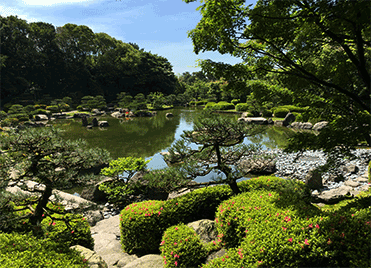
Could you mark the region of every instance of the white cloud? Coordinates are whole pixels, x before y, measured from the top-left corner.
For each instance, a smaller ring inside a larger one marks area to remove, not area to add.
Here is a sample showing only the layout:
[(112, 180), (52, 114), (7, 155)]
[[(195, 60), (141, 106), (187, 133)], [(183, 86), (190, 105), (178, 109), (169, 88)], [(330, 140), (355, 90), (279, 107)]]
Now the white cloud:
[(64, 4), (79, 3), (93, 2), (95, 0), (22, 0), (22, 2), (26, 5), (31, 5), (48, 6), (60, 4)]
[(17, 16), (21, 19), (25, 20), (29, 23), (33, 22), (37, 22), (41, 20), (36, 20), (38, 19), (28, 17), (27, 15), (21, 14), (22, 12), (18, 9), (10, 7), (6, 7), (0, 6), (0, 15), (4, 17), (11, 16), (11, 15), (16, 16)]

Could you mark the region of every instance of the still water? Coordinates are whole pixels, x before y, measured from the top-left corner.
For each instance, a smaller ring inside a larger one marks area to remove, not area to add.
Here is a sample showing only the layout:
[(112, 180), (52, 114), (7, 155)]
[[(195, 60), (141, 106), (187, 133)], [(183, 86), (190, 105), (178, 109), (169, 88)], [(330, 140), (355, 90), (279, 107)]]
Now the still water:
[[(153, 117), (145, 117), (117, 119), (109, 116), (97, 118), (100, 120), (108, 121), (110, 127), (102, 128), (94, 128), (90, 130), (82, 126), (81, 119), (57, 120), (53, 123), (64, 130), (63, 135), (68, 139), (85, 139), (91, 147), (99, 147), (107, 149), (113, 158), (132, 156), (139, 157), (143, 157), (151, 160), (147, 168), (154, 169), (159, 169), (167, 166), (159, 152), (165, 152), (176, 140), (180, 139), (180, 135), (186, 130), (192, 130), (194, 121), (200, 114), (201, 110), (197, 110), (184, 108), (175, 108), (175, 109), (164, 111), (159, 111), (157, 115)], [(254, 136), (245, 139), (244, 143), (259, 143), (265, 148), (279, 148), (285, 145), (290, 134), (291, 130), (282, 127), (266, 126), (265, 131)], [(236, 120), (240, 116), (236, 114), (219, 114), (222, 116), (232, 117)], [(169, 112), (173, 113), (174, 117), (167, 118), (165, 115)], [(90, 123), (92, 118), (87, 119)]]

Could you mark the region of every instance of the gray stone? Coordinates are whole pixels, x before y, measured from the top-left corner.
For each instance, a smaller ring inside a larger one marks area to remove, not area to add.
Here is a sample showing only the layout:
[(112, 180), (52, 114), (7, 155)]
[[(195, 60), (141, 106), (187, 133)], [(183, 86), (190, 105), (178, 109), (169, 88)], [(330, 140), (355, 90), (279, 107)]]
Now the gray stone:
[(90, 226), (95, 226), (97, 222), (98, 222), (104, 219), (102, 212), (98, 210), (94, 210), (96, 211), (87, 211), (84, 215), (86, 219)]
[(344, 185), (353, 187), (357, 187), (361, 184), (360, 183), (352, 180), (348, 180), (344, 182)]
[(226, 250), (223, 248), (221, 249), (220, 250), (209, 255), (206, 260), (206, 264), (210, 263), (213, 259), (221, 257), (225, 255), (226, 254)]
[(239, 164), (239, 168), (245, 172), (245, 173), (249, 173), (259, 175), (267, 175), (272, 174), (277, 171), (276, 170), (276, 164), (274, 161), (266, 160), (263, 159), (254, 161), (250, 159), (246, 159), (248, 160), (242, 160)]
[(98, 121), (99, 128), (100, 127), (108, 127), (109, 125), (110, 124), (106, 121)]
[(137, 259), (132, 262), (131, 262), (123, 267), (124, 268), (163, 268), (164, 266), (163, 261), (163, 257), (159, 256), (161, 255), (153, 254), (149, 254)]
[(349, 165), (348, 165), (343, 168), (344, 172), (352, 174), (357, 174), (359, 170), (359, 168), (355, 165), (351, 164)]
[(305, 184), (311, 189), (319, 189), (323, 187), (322, 182), (322, 178), (321, 173), (314, 169), (314, 170), (309, 171), (305, 179)]
[(172, 117), (175, 116), (171, 113), (166, 113), (166, 117)]
[(283, 120), (276, 120), (275, 122), (274, 120), (274, 125), (279, 126), (285, 126), (283, 124)]
[(247, 118), (248, 116), (248, 112), (243, 112), (241, 116), (241, 118)]
[(94, 117), (92, 120), (92, 123), (93, 127), (98, 127), (98, 122), (97, 118)]
[(129, 255), (125, 257), (120, 259), (117, 264), (116, 266), (119, 268), (121, 268), (130, 263), (134, 261), (139, 258), (135, 255)]
[(302, 124), (302, 129), (304, 129), (309, 130), (313, 128), (313, 124), (309, 122), (306, 122)]
[(257, 124), (260, 125), (266, 125), (268, 124), (268, 120), (266, 118), (260, 117), (249, 117), (245, 119), (246, 122), (251, 123)]
[(285, 117), (283, 121), (283, 125), (286, 126), (290, 125), (290, 123), (294, 122), (296, 118), (295, 115), (290, 112), (285, 116)]
[(199, 235), (202, 242), (207, 243), (217, 239), (218, 232), (214, 221), (206, 219), (202, 219), (194, 222), (188, 223), (187, 226), (193, 228), (198, 235)]
[(111, 113), (111, 116), (115, 118), (121, 118), (125, 117), (125, 113), (121, 113), (120, 111), (116, 111), (116, 112)]
[(321, 192), (321, 194), (317, 196), (315, 196), (313, 201), (327, 204), (332, 204), (337, 203), (347, 197), (352, 195), (353, 188), (349, 186), (341, 186), (341, 187), (334, 189), (333, 189), (326, 191)]
[(37, 121), (48, 120), (48, 116), (44, 114), (38, 114), (36, 115), (35, 116), (35, 120)]
[(313, 127), (312, 129), (316, 131), (320, 131), (328, 125), (328, 122), (326, 121), (322, 121), (317, 123), (313, 126)]
[(96, 254), (96, 252), (86, 248), (79, 245), (76, 245), (69, 248), (77, 250), (83, 256), (90, 268), (108, 268), (107, 264), (106, 263), (102, 258), (102, 257)]
[(364, 177), (359, 177), (354, 180), (361, 183), (367, 183), (368, 181), (368, 179)]
[(267, 123), (270, 124), (274, 124), (274, 122), (272, 118), (268, 118)]

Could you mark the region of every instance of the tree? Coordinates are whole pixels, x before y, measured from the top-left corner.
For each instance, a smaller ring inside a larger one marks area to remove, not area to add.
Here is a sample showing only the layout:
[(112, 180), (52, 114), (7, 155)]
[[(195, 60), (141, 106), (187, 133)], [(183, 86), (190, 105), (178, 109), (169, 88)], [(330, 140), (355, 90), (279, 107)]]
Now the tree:
[[(335, 122), (340, 117), (347, 121), (347, 125), (355, 131), (358, 142), (364, 140), (371, 144), (369, 129), (361, 126), (369, 124), (371, 108), (370, 88), (371, 44), (371, 36), (370, 15), (371, 2), (366, 0), (356, 1), (346, 0), (342, 1), (330, 0), (259, 0), (254, 7), (246, 6), (245, 1), (235, 0), (225, 0), (221, 1), (203, 1), (200, 10), (202, 18), (195, 28), (188, 33), (193, 42), (195, 52), (215, 50), (223, 54), (227, 53), (241, 58), (245, 62), (232, 66), (205, 61), (200, 64), (206, 71), (225, 76), (228, 81), (238, 80), (240, 76), (250, 79), (255, 76), (264, 76), (269, 72), (278, 74), (279, 81), (297, 96), (306, 96), (306, 100), (312, 100), (313, 106), (326, 108), (320, 112), (328, 115), (328, 120)], [(365, 112), (368, 116), (359, 116)], [(185, 2), (195, 2), (192, 0), (185, 0)], [(328, 127), (341, 124), (335, 123)]]
[[(75, 185), (83, 185), (95, 178), (91, 176), (82, 176), (81, 171), (104, 164), (109, 161), (109, 153), (102, 149), (86, 149), (86, 143), (81, 140), (77, 141), (67, 141), (61, 138), (59, 130), (51, 128), (43, 129), (27, 129), (18, 133), (13, 132), (2, 134), (0, 138), (1, 149), (6, 151), (0, 157), (0, 192), (2, 197), (7, 186), (17, 185), (28, 192), (33, 194), (34, 198), (24, 199), (26, 198), (8, 200), (0, 199), (0, 205), (1, 209), (4, 213), (0, 218), (1, 223), (6, 222), (14, 211), (21, 210), (32, 209), (32, 213), (26, 216), (29, 218), (31, 224), (35, 226), (40, 224), (43, 214), (49, 215), (56, 212), (51, 210), (47, 205), (54, 189), (62, 189)], [(44, 185), (43, 187), (28, 188), (27, 184), (28, 179)], [(22, 208), (17, 208), (18, 204), (22, 204)], [(10, 201), (14, 202), (13, 206)]]
[[(169, 155), (165, 156), (165, 161), (172, 164), (179, 163), (184, 163), (187, 170), (187, 177), (188, 181), (190, 176), (194, 178), (198, 176), (205, 176), (214, 170), (219, 176), (215, 179), (219, 183), (227, 183), (236, 195), (240, 192), (236, 181), (246, 175), (237, 165), (238, 161), (247, 157), (252, 160), (258, 149), (258, 145), (252, 145), (241, 144), (246, 136), (254, 130), (239, 122), (233, 121), (227, 118), (221, 118), (217, 116), (212, 116), (212, 114), (205, 114), (195, 122), (193, 131), (186, 131), (181, 135), (182, 139), (176, 142), (169, 150)], [(196, 150), (193, 145), (195, 144), (198, 146)]]

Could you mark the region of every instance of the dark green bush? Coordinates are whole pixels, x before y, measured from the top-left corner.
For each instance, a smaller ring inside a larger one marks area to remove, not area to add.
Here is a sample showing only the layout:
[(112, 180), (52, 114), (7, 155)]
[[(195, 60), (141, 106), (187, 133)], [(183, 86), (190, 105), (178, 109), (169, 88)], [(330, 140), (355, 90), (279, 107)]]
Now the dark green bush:
[[(63, 215), (59, 214), (55, 214), (51, 215), (56, 220), (52, 220), (50, 217), (46, 217), (41, 224), (42, 228), (45, 238), (54, 241), (61, 243), (69, 247), (75, 245), (80, 245), (87, 248), (93, 250), (94, 246), (94, 241), (91, 235), (90, 227), (85, 218), (78, 214), (67, 214)], [(65, 221), (69, 221), (67, 225)]]
[(1, 125), (2, 127), (6, 126), (10, 127), (8, 126), (14, 126), (18, 125), (19, 120), (16, 118), (11, 117), (9, 118), (10, 117), (6, 118), (1, 121)]
[(293, 112), (302, 113), (307, 111), (308, 109), (308, 107), (300, 107), (292, 105), (281, 105), (283, 106), (279, 106), (279, 108), (285, 108), (289, 110), (289, 111), (293, 113)]
[(208, 102), (207, 100), (200, 100), (202, 101), (197, 101), (196, 104), (198, 106), (206, 105)]
[(262, 112), (262, 116), (265, 117), (272, 117), (272, 113), (273, 114), (271, 110), (263, 110)]
[(0, 267), (41, 267), (50, 268), (71, 267), (75, 268), (82, 267), (88, 268), (87, 262), (81, 256), (77, 251), (69, 249), (67, 246), (48, 239), (38, 239), (29, 234), (24, 234), (12, 233), (10, 234), (0, 233)]
[(234, 99), (230, 102), (234, 105), (235, 105), (239, 103), (240, 99)]
[(33, 115), (42, 114), (46, 115), (50, 115), (52, 113), (49, 111), (44, 109), (38, 108), (40, 109), (37, 109), (30, 113)]
[(289, 114), (289, 110), (286, 108), (277, 107), (273, 109), (274, 116), (280, 118), (284, 118), (287, 114), (288, 112)]
[(249, 105), (246, 103), (238, 103), (237, 105), (236, 103), (235, 109), (236, 107), (236, 111), (242, 111), (244, 112), (249, 110)]
[(213, 110), (214, 108), (213, 107), (217, 104), (214, 102), (208, 102), (204, 108), (204, 109), (209, 110)]
[(7, 113), (6, 112), (1, 110), (0, 113), (0, 120), (2, 120), (6, 118), (7, 117)]
[(368, 165), (368, 182), (371, 183), (371, 160)]
[(46, 104), (38, 104), (34, 105), (34, 108), (37, 109), (41, 109), (45, 110), (47, 106)]
[(206, 110), (230, 110), (235, 109), (235, 106), (233, 104), (226, 102), (222, 101), (217, 103), (212, 102), (208, 102), (205, 107)]
[(201, 264), (207, 255), (207, 251), (205, 247), (202, 243), (199, 237), (193, 229), (183, 224), (179, 224), (181, 225), (172, 226), (167, 229), (162, 237), (162, 241), (160, 245), (161, 256), (163, 256), (164, 263), (164, 267), (185, 267), (183, 268), (192, 267), (196, 267)]

